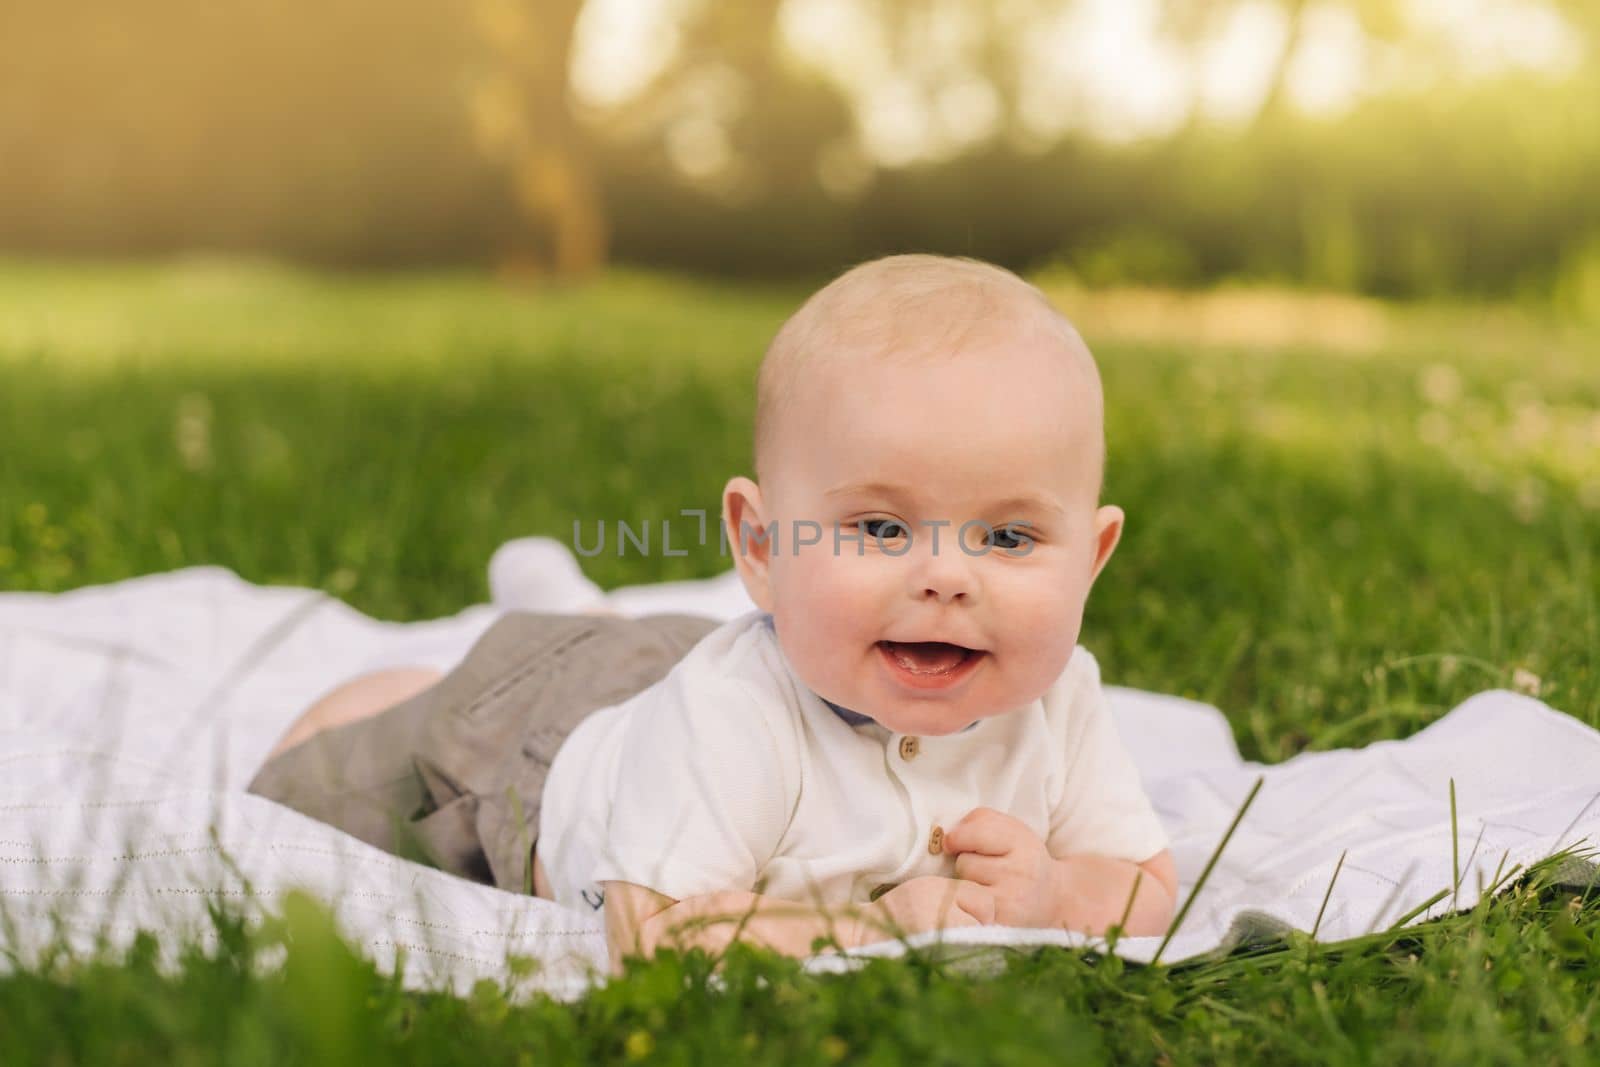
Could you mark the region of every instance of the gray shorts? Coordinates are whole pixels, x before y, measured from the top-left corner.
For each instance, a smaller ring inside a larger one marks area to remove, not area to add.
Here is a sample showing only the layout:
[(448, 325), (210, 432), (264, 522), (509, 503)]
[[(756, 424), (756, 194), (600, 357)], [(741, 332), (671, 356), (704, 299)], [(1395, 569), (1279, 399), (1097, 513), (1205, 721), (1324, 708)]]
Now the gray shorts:
[(247, 789), (335, 826), (382, 849), (515, 892), (531, 892), (533, 848), (544, 784), (555, 753), (577, 724), (594, 711), (616, 704), (660, 680), (718, 622), (690, 615), (664, 614), (639, 618), (511, 612), (494, 622), (456, 667), (432, 687), (372, 717), (324, 731), (268, 760)]

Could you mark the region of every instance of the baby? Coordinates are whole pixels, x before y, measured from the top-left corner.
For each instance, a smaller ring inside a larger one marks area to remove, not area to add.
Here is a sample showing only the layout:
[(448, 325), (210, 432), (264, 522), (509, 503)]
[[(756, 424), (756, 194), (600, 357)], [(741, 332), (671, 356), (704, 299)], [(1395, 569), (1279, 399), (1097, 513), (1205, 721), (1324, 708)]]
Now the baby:
[(1101, 391), (1095, 362), (1074, 329), (1037, 290), (1005, 270), (970, 260), (907, 254), (864, 263), (817, 292), (781, 328), (760, 366), (753, 480), (735, 476), (723, 489), (723, 531), (756, 610), (722, 625), (686, 616), (506, 615), (447, 677), (406, 670), (368, 676), (331, 693), (293, 727), (250, 787), (393, 850), (415, 848), (447, 869), (603, 913), (613, 957), (666, 944), (720, 948), (735, 936), (793, 954), (808, 953), (819, 938), (848, 947), (908, 932), (985, 923), (1147, 935), (1166, 929), (1178, 887), (1166, 838), (1108, 715), (1095, 660), (1077, 642), (1087, 595), (1121, 536), (1122, 510), (1099, 504), (1104, 458)]

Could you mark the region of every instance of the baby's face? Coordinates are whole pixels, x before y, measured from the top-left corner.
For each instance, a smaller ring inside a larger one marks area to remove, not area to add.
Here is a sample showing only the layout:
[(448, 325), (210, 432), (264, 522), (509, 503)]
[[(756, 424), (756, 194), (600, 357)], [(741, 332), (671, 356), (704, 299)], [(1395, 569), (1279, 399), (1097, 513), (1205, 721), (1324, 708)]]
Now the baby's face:
[[(778, 522), (778, 543), (767, 558), (744, 566), (746, 584), (759, 605), (772, 613), (781, 647), (799, 676), (819, 695), (905, 734), (944, 735), (1036, 700), (1059, 677), (1077, 641), (1090, 585), (1120, 536), (1122, 513), (1115, 507), (1097, 508), (1098, 386), (1093, 371), (1053, 339), (1021, 344), (993, 344), (943, 360), (865, 360), (808, 374), (784, 414), (765, 487), (742, 481), (757, 499), (739, 518), (753, 526)], [(797, 546), (793, 532), (815, 538), (820, 526), (820, 543)], [(1001, 529), (1017, 523), (1021, 540)]]

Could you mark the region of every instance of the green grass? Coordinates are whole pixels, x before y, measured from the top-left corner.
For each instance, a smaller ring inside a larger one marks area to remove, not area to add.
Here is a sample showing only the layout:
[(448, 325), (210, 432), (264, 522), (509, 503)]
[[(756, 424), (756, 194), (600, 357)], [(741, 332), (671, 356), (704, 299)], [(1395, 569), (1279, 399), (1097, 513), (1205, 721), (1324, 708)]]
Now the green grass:
[[(617, 273), (588, 286), (517, 293), (468, 276), (321, 277), (238, 263), (163, 268), (0, 266), (0, 588), (53, 591), (187, 565), (222, 564), (255, 581), (321, 586), (380, 618), (429, 618), (484, 599), (486, 558), (506, 538), (538, 532), (570, 540), (574, 519), (653, 522), (715, 503), (724, 478), (747, 467), (753, 369), (766, 338), (803, 294)], [(1245, 756), (1261, 760), (1409, 735), (1479, 689), (1519, 685), (1592, 725), (1600, 724), (1600, 338), (1592, 329), (1501, 309), (1303, 306), (1311, 325), (1285, 332), (1250, 327), (1278, 298), (1230, 298), (1225, 328), (1152, 334), (1149, 317), (1080, 292), (1060, 292), (1099, 356), (1108, 391), (1108, 499), (1128, 510), (1129, 528), (1091, 603), (1083, 634), (1111, 682), (1205, 698), (1227, 711)], [(316, 909), (296, 904), (281, 924), (250, 932), (219, 914), (220, 946), (164, 972), (150, 942), (123, 958), (65, 960), (0, 979), (0, 1059), (45, 1062), (322, 1062), (371, 1045), (385, 1058), (423, 1062), (1036, 1062), (1268, 1058), (1306, 1061), (1549, 1062), (1585, 1059), (1600, 965), (1595, 900), (1540, 886), (1537, 876), (1471, 913), (1340, 946), (1308, 944), (1168, 969), (1061, 951), (1018, 957), (999, 978), (970, 979), (924, 959), (877, 963), (849, 977), (804, 978), (788, 962), (738, 952), (717, 989), (702, 958), (657, 960), (574, 1005), (511, 1002), (486, 985), (466, 999), (408, 994), (336, 943)], [(615, 556), (610, 550), (585, 566), (604, 585), (715, 574), (726, 564), (713, 553)]]

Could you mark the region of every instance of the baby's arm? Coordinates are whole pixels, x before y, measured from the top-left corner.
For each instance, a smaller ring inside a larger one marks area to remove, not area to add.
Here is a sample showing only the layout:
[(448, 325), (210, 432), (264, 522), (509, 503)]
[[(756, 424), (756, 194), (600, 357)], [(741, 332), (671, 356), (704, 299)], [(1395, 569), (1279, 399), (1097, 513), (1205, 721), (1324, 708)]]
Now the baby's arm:
[(792, 956), (808, 956), (819, 939), (844, 949), (926, 930), (984, 924), (995, 920), (996, 901), (990, 889), (967, 881), (930, 876), (908, 880), (867, 906), (828, 912), (813, 905), (774, 898), (747, 891), (725, 891), (676, 900), (639, 885), (615, 881), (605, 882), (605, 919), (611, 966), (617, 970), (624, 955), (652, 955), (660, 947), (701, 948), (716, 955), (737, 939)]
[[(1127, 936), (1147, 936), (1164, 934), (1172, 921), (1177, 897), (1177, 874), (1171, 852), (1167, 848), (1142, 863), (1091, 854), (1071, 855), (1055, 860), (1059, 889), (1061, 925), (1100, 936), (1127, 911), (1128, 916), (1123, 931)], [(1129, 910), (1128, 901), (1137, 881), (1137, 894)]]
[(962, 832), (946, 835), (946, 850), (958, 853), (957, 875), (985, 880), (967, 872), (978, 871), (998, 880), (1002, 922), (1019, 908), (1005, 905), (1028, 897), (1016, 887), (1021, 868), (1029, 862), (1038, 868), (1029, 911), (1045, 925), (1102, 934), (1127, 912), (1124, 933), (1135, 937), (1163, 933), (1171, 922), (1178, 893), (1176, 872), (1163, 828), (1142, 785), (1140, 771), (1119, 736), (1093, 656), (1080, 647), (1060, 680), (1045, 696), (1046, 713), (1066, 762), (1064, 782), (1043, 840), (1016, 819), (980, 808), (958, 824)]

